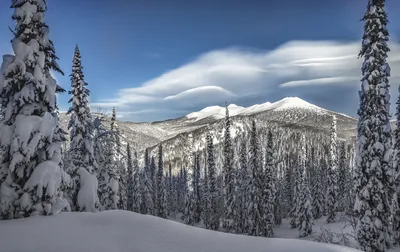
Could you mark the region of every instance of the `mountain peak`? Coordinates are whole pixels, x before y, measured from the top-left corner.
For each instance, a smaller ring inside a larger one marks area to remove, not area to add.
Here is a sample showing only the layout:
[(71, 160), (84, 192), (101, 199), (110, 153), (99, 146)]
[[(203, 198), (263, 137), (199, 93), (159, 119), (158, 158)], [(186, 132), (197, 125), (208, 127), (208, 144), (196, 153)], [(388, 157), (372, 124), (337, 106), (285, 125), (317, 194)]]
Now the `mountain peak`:
[[(278, 111), (282, 111), (292, 109), (305, 109), (310, 110), (321, 113), (325, 110), (298, 97), (287, 97), (273, 103), (268, 102), (261, 104), (256, 104), (252, 106), (248, 107), (244, 107), (238, 106), (234, 104), (230, 104), (228, 107), (230, 111), (230, 116), (241, 115), (249, 115), (259, 113), (265, 111), (271, 110)], [(194, 119), (198, 121), (205, 118), (210, 117), (217, 119), (223, 118), (225, 115), (225, 108), (218, 106), (209, 106), (197, 112), (190, 113), (186, 117), (189, 119)]]

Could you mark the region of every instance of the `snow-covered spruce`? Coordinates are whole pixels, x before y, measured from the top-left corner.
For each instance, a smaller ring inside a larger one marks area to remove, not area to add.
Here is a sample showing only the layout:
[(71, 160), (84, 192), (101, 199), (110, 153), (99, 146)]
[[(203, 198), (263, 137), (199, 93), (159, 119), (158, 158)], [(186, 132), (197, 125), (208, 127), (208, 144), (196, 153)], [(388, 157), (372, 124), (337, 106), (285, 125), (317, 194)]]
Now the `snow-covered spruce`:
[(151, 180), (150, 161), (149, 156), (148, 149), (145, 150), (144, 161), (144, 167), (142, 172), (141, 185), (141, 193), (142, 197), (140, 211), (143, 214), (152, 214), (154, 206), (153, 202), (153, 198), (152, 187), (153, 184)]
[(255, 121), (253, 121), (251, 130), (249, 152), (249, 168), (250, 172), (248, 187), (248, 200), (246, 204), (248, 219), (248, 234), (254, 236), (261, 236), (263, 233), (263, 218), (262, 201), (263, 197), (261, 187), (262, 171), (260, 145), (257, 135), (257, 130)]
[(314, 172), (315, 177), (313, 179), (312, 196), (313, 194), (312, 201), (313, 216), (316, 220), (317, 219), (321, 218), (323, 214), (323, 210), (324, 200), (322, 181), (323, 177), (323, 171), (320, 165), (322, 163), (321, 162), (320, 158), (316, 158), (315, 173)]
[(174, 186), (174, 180), (175, 180), (172, 174), (172, 166), (173, 165), (169, 164), (168, 175), (168, 196), (167, 194), (168, 202), (168, 213), (174, 217), (175, 217), (176, 212), (175, 210), (176, 206), (176, 202)]
[(136, 151), (134, 151), (133, 168), (133, 204), (132, 211), (139, 213), (140, 211), (140, 207), (142, 204), (141, 186), (140, 177), (140, 173), (138, 161), (138, 155)]
[(391, 127), (389, 121), (390, 100), (389, 85), (390, 68), (387, 61), (389, 33), (386, 27), (388, 23), (384, 0), (370, 0), (363, 18), (365, 24), (361, 51), (359, 56), (364, 58), (362, 69), (362, 81), (360, 94), (360, 105), (359, 109), (357, 159), (356, 163), (355, 180), (356, 201), (354, 210), (358, 219), (356, 236), (361, 250), (368, 252), (379, 252), (386, 251), (388, 246), (389, 232), (390, 207), (388, 195), (392, 189), (391, 138)]
[(210, 199), (209, 182), (208, 169), (208, 165), (204, 165), (204, 176), (202, 186), (203, 195), (202, 206), (203, 210), (202, 211), (201, 217), (205, 228), (210, 229)]
[[(98, 176), (99, 188), (99, 197), (101, 206), (103, 210), (108, 210), (117, 209), (120, 201), (119, 187), (120, 185), (120, 161), (118, 157), (118, 152), (119, 146), (117, 134), (114, 130), (115, 120), (111, 119), (111, 130), (105, 138), (104, 159), (103, 163), (99, 163), (99, 172)], [(115, 118), (115, 109), (114, 109), (112, 118)]]
[(208, 199), (207, 206), (208, 204), (209, 224), (209, 228), (212, 230), (218, 230), (219, 228), (220, 218), (218, 212), (218, 200), (217, 177), (217, 172), (214, 157), (214, 149), (213, 140), (209, 132), (206, 137), (207, 143), (207, 158), (208, 182)]
[(44, 14), (47, 9), (46, 2), (42, 0), (31, 1), (27, 0), (12, 1), (11, 8), (15, 9), (13, 17), (16, 23), (12, 45), (15, 56), (6, 56), (2, 65), (2, 76), (0, 86), (1, 117), (0, 128), (0, 163), (1, 167), (0, 178), (1, 187), (0, 192), (0, 218), (6, 219), (27, 217), (33, 215), (46, 215), (55, 214), (69, 207), (61, 188), (62, 184), (69, 182), (69, 177), (61, 166), (61, 147), (65, 139), (65, 133), (58, 125), (58, 118), (56, 114), (56, 93), (64, 90), (60, 88), (50, 73), (50, 69), (62, 73), (56, 61), (55, 49), (53, 43), (49, 38), (49, 28), (44, 22)]
[(263, 207), (263, 235), (267, 237), (273, 237), (274, 233), (273, 231), (274, 221), (274, 214), (275, 192), (276, 188), (275, 187), (275, 179), (274, 173), (276, 170), (274, 156), (273, 136), (271, 131), (269, 129), (268, 134), (268, 138), (266, 147), (265, 160), (265, 167), (263, 176), (262, 197), (262, 201), (258, 203), (263, 204), (262, 209)]
[(337, 159), (337, 145), (336, 140), (337, 142), (336, 123), (336, 117), (333, 117), (331, 128), (330, 142), (329, 151), (328, 161), (329, 165), (328, 170), (328, 183), (327, 204), (327, 208), (328, 214), (327, 223), (335, 222), (336, 217), (337, 205), (337, 167), (338, 166)]
[(224, 134), (223, 153), (224, 151), (223, 158), (224, 156), (222, 169), (224, 178), (223, 184), (224, 196), (224, 205), (223, 228), (228, 232), (235, 232), (235, 218), (234, 199), (235, 177), (233, 165), (234, 155), (230, 130), (231, 130), (231, 123), (229, 115), (229, 110), (226, 104), (225, 130)]
[(297, 211), (296, 209), (297, 215), (296, 222), (299, 232), (299, 238), (304, 237), (310, 235), (312, 231), (313, 219), (312, 214), (311, 198), (311, 194), (309, 189), (309, 185), (307, 173), (306, 160), (307, 159), (306, 154), (306, 147), (305, 138), (304, 134), (302, 134), (300, 142), (299, 166), (298, 168), (300, 177), (299, 178), (299, 185), (300, 183), (299, 192), (299, 197)]
[[(396, 126), (393, 133), (393, 167), (395, 176), (394, 180), (395, 188), (395, 192), (393, 198), (393, 206), (392, 213), (393, 223), (392, 225), (394, 241), (398, 246), (400, 243), (400, 94), (396, 103)], [(400, 91), (400, 85), (398, 90)]]
[[(83, 68), (81, 62), (81, 53), (77, 44), (74, 54), (72, 72), (70, 76), (71, 82), (71, 89), (68, 93), (72, 96), (68, 102), (72, 104), (67, 113), (71, 115), (68, 127), (70, 131), (70, 145), (68, 159), (69, 167), (66, 168), (67, 172), (71, 177), (71, 187), (69, 194), (72, 209), (78, 211), (96, 211), (99, 207), (99, 203), (94, 199), (98, 200), (97, 189), (86, 192), (82, 191), (82, 183), (88, 184), (88, 181), (83, 181), (84, 177), (92, 177), (96, 178), (97, 163), (94, 155), (93, 140), (94, 129), (89, 104), (89, 98), (90, 92), (87, 88), (87, 84), (84, 80)], [(86, 169), (89, 174), (82, 177), (80, 176), (81, 168)], [(89, 194), (94, 192), (94, 196)], [(83, 198), (82, 194), (86, 195)], [(78, 197), (81, 201), (78, 202)], [(88, 197), (87, 201), (84, 200)]]
[(154, 156), (151, 156), (150, 161), (150, 167), (149, 165), (151, 188), (152, 198), (153, 204), (152, 215), (157, 215), (157, 187), (156, 183), (157, 175), (157, 169)]
[(202, 207), (202, 202), (201, 204), (202, 198), (201, 179), (201, 175), (200, 158), (198, 154), (195, 155), (194, 164), (194, 168), (193, 177), (194, 175), (193, 182), (194, 202), (194, 220), (197, 224), (201, 221)]
[(239, 169), (237, 179), (237, 183), (238, 190), (236, 193), (237, 199), (238, 197), (237, 203), (238, 201), (237, 208), (237, 214), (235, 215), (237, 219), (236, 221), (236, 233), (247, 233), (247, 225), (248, 217), (247, 212), (248, 188), (249, 173), (248, 171), (247, 148), (247, 143), (245, 138), (243, 138), (240, 145), (239, 164)]
[(286, 152), (284, 162), (284, 168), (283, 189), (283, 198), (284, 196), (283, 205), (285, 216), (286, 217), (291, 217), (291, 212), (293, 209), (292, 201), (293, 201), (293, 173), (289, 158), (290, 157), (289, 153)]
[(166, 201), (165, 196), (166, 198), (166, 193), (164, 173), (163, 162), (163, 156), (162, 145), (160, 144), (158, 150), (159, 148), (158, 157), (158, 167), (156, 181), (157, 191), (157, 195), (156, 199), (157, 201), (156, 208), (157, 216), (164, 218), (167, 218), (167, 211), (166, 206), (164, 201)]
[(300, 199), (301, 189), (301, 180), (302, 174), (301, 159), (303, 158), (300, 153), (297, 160), (297, 165), (293, 167), (295, 168), (294, 172), (293, 177), (294, 175), (293, 182), (294, 180), (293, 187), (293, 207), (290, 213), (291, 219), (290, 224), (292, 229), (298, 227), (298, 217), (301, 205)]
[(349, 188), (347, 184), (348, 182), (348, 178), (352, 176), (349, 170), (349, 163), (347, 155), (346, 143), (344, 140), (340, 145), (338, 153), (339, 159), (338, 165), (337, 190), (338, 211), (344, 211), (348, 209), (348, 205), (351, 203), (347, 201), (347, 197), (350, 193), (348, 190)]
[(135, 188), (134, 179), (134, 174), (136, 173), (134, 170), (132, 156), (132, 152), (130, 146), (128, 142), (126, 151), (127, 155), (127, 159), (126, 163), (127, 167), (127, 179), (126, 177), (127, 185), (127, 210), (132, 211), (134, 211), (135, 205), (136, 207), (136, 203), (134, 200), (134, 186)]

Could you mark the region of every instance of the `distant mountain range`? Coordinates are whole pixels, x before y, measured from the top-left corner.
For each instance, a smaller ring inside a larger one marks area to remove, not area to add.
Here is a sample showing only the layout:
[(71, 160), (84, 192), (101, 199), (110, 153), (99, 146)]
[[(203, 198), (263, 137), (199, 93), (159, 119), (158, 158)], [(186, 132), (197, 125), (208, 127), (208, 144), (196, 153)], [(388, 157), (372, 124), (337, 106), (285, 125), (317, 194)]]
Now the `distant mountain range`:
[[(123, 136), (123, 144), (130, 143), (134, 148), (140, 152), (147, 148), (154, 150), (159, 143), (163, 143), (166, 160), (185, 155), (191, 147), (195, 150), (200, 150), (204, 148), (206, 132), (211, 131), (214, 138), (214, 143), (217, 144), (221, 141), (224, 126), (225, 108), (218, 106), (211, 106), (179, 118), (150, 123), (138, 123), (119, 121), (118, 123)], [(251, 121), (255, 119), (260, 130), (269, 126), (290, 128), (318, 132), (329, 133), (329, 129), (334, 115), (337, 119), (338, 137), (344, 139), (350, 139), (356, 137), (357, 120), (350, 116), (321, 108), (308, 102), (296, 97), (288, 97), (273, 103), (268, 102), (247, 107), (243, 107), (232, 104), (228, 106), (230, 114), (232, 118), (232, 135), (233, 137), (246, 132), (250, 129)], [(61, 112), (60, 119), (63, 128), (66, 129), (70, 117)]]

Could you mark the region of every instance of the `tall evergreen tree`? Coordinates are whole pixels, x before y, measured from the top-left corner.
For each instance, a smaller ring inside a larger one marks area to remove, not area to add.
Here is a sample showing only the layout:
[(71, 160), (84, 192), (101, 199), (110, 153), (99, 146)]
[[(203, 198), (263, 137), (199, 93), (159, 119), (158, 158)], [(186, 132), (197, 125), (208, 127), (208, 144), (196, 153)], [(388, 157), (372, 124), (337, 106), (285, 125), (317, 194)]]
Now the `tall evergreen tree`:
[(358, 126), (358, 143), (355, 188), (356, 194), (355, 211), (358, 221), (356, 236), (361, 249), (368, 252), (377, 252), (386, 251), (388, 243), (388, 230), (390, 210), (388, 195), (392, 187), (391, 175), (392, 171), (391, 162), (391, 129), (389, 121), (390, 100), (389, 85), (390, 68), (387, 61), (389, 33), (386, 27), (388, 22), (384, 0), (369, 0), (366, 12), (362, 20), (365, 22), (362, 46), (359, 56), (365, 58), (362, 67), (362, 82), (360, 94), (360, 106), (358, 112), (359, 117)]
[(284, 209), (285, 217), (290, 217), (291, 210), (293, 209), (292, 203), (293, 199), (293, 182), (292, 184), (293, 177), (292, 173), (293, 173), (291, 168), (289, 159), (289, 155), (287, 152), (284, 162), (284, 183), (283, 187), (284, 201)]
[(322, 168), (320, 166), (321, 163), (318, 157), (317, 159), (316, 168), (314, 182), (312, 190), (313, 200), (312, 202), (313, 216), (316, 220), (317, 219), (321, 218), (323, 214), (324, 197), (323, 192), (323, 186), (322, 182), (323, 176), (322, 177), (323, 172)]
[(133, 211), (136, 201), (135, 203), (134, 199), (134, 189), (135, 185), (134, 178), (136, 172), (134, 169), (133, 165), (132, 154), (130, 146), (130, 145), (128, 142), (126, 151), (127, 153), (127, 180), (126, 178), (127, 184), (127, 210), (132, 211)]
[[(396, 126), (393, 133), (393, 166), (395, 177), (394, 179), (395, 191), (393, 199), (393, 207), (392, 211), (393, 219), (393, 236), (396, 244), (399, 245), (400, 243), (400, 97), (399, 95), (396, 105)], [(400, 91), (400, 85), (398, 89)]]
[(247, 233), (247, 208), (248, 190), (248, 186), (249, 174), (247, 166), (247, 146), (246, 141), (247, 140), (243, 139), (240, 146), (240, 151), (239, 162), (240, 166), (239, 175), (237, 178), (238, 191), (237, 193), (238, 201), (237, 212), (238, 210), (236, 225), (236, 233)]
[[(295, 168), (294, 174), (294, 178), (292, 178), (293, 184), (293, 207), (290, 213), (291, 217), (290, 225), (292, 229), (298, 227), (298, 215), (300, 210), (299, 209), (301, 205), (300, 199), (301, 187), (301, 180), (302, 174), (301, 165), (297, 165)], [(298, 158), (298, 163), (301, 164), (302, 153), (299, 153)]]
[(144, 159), (144, 168), (142, 173), (141, 192), (142, 190), (141, 213), (144, 214), (152, 214), (153, 212), (154, 205), (153, 200), (153, 195), (152, 186), (153, 184), (151, 178), (152, 178), (151, 173), (150, 161), (148, 149), (145, 150)]
[(152, 215), (157, 215), (157, 208), (158, 210), (157, 202), (158, 204), (157, 197), (157, 169), (154, 156), (152, 156), (150, 160), (150, 167), (149, 165), (150, 171), (150, 180), (151, 186), (152, 200), (153, 204)]
[(274, 234), (273, 230), (274, 222), (274, 217), (275, 191), (276, 190), (275, 183), (275, 179), (274, 172), (276, 172), (276, 162), (274, 159), (274, 155), (273, 136), (271, 131), (269, 129), (268, 134), (268, 138), (266, 147), (265, 160), (265, 167), (263, 179), (262, 193), (263, 213), (263, 235), (267, 237), (273, 237)]
[(157, 192), (157, 198), (156, 196), (157, 204), (156, 203), (157, 210), (157, 216), (164, 218), (168, 217), (167, 216), (167, 210), (165, 204), (166, 191), (164, 179), (164, 175), (163, 156), (162, 145), (160, 144), (158, 150), (159, 148), (158, 157), (158, 167), (156, 180)]
[[(69, 93), (71, 96), (69, 102), (71, 106), (68, 111), (67, 114), (71, 115), (68, 127), (70, 132), (69, 166), (67, 170), (71, 177), (71, 190), (70, 194), (71, 200), (71, 208), (78, 211), (95, 211), (99, 206), (97, 190), (89, 191), (95, 195), (87, 196), (88, 191), (82, 192), (82, 186), (84, 177), (80, 177), (79, 169), (85, 169), (94, 178), (96, 178), (97, 163), (94, 156), (93, 141), (94, 128), (93, 126), (89, 103), (89, 98), (90, 92), (87, 88), (87, 84), (84, 80), (83, 68), (81, 62), (81, 55), (78, 46), (76, 46), (73, 61), (72, 72), (70, 76), (71, 82), (71, 89)], [(93, 200), (85, 201), (86, 196)], [(79, 195), (85, 192), (85, 197)]]
[(209, 179), (208, 178), (209, 195), (207, 204), (209, 208), (208, 210), (209, 216), (209, 226), (211, 230), (218, 230), (219, 226), (220, 220), (218, 212), (218, 200), (217, 177), (217, 172), (214, 157), (214, 149), (213, 140), (210, 134), (208, 133), (206, 138), (207, 144), (207, 163), (208, 173)]
[(198, 154), (195, 155), (194, 164), (195, 164), (194, 171), (193, 187), (194, 197), (194, 222), (199, 223), (201, 219), (202, 210), (201, 201), (201, 183), (201, 179), (200, 174), (201, 176), (200, 158)]
[[(117, 145), (116, 135), (113, 131), (113, 119), (111, 122), (111, 132), (107, 136), (105, 145), (104, 162), (100, 165), (99, 170), (99, 188), (98, 192), (101, 206), (103, 210), (113, 210), (118, 208), (120, 201), (120, 180), (119, 163), (116, 157), (117, 153)], [(113, 113), (114, 115), (115, 109)]]
[[(208, 157), (206, 160), (206, 165), (204, 165), (204, 176), (203, 183), (202, 188), (203, 186), (203, 195), (202, 206), (203, 208), (202, 213), (202, 217), (203, 223), (206, 229), (210, 229), (210, 201), (211, 203), (210, 194), (209, 185), (208, 166)], [(207, 148), (207, 153), (208, 151), (208, 146)]]
[(262, 193), (261, 187), (262, 171), (260, 154), (260, 146), (257, 134), (257, 130), (255, 121), (252, 121), (252, 125), (250, 137), (249, 156), (249, 164), (250, 174), (248, 188), (249, 192), (247, 205), (248, 217), (248, 234), (254, 236), (258, 236), (262, 235), (263, 221), (262, 198), (263, 198)]
[(194, 194), (193, 190), (189, 190), (189, 187), (185, 187), (185, 191), (184, 192), (185, 196), (184, 203), (185, 201), (185, 206), (183, 215), (183, 219), (186, 225), (194, 225), (195, 221), (195, 209), (194, 202), (195, 204)]
[(299, 196), (297, 211), (297, 218), (296, 220), (299, 231), (299, 238), (304, 237), (310, 235), (312, 231), (312, 217), (311, 194), (309, 189), (309, 185), (307, 176), (306, 161), (306, 154), (305, 137), (306, 136), (302, 135), (301, 140), (301, 145), (299, 159), (299, 165), (298, 169), (300, 172), (300, 176), (299, 181), (300, 185)]
[(349, 193), (347, 184), (348, 182), (348, 178), (352, 176), (351, 175), (349, 171), (349, 163), (347, 157), (347, 155), (346, 142), (342, 141), (340, 145), (339, 152), (339, 165), (338, 170), (337, 189), (338, 209), (339, 211), (343, 211), (347, 209), (348, 208), (346, 198)]
[(142, 193), (141, 188), (140, 173), (138, 161), (138, 156), (136, 151), (134, 152), (133, 163), (133, 179), (132, 183), (133, 183), (132, 187), (133, 199), (132, 211), (139, 213), (140, 212), (140, 208), (142, 204)]
[(229, 113), (228, 105), (226, 105), (225, 128), (223, 148), (223, 165), (224, 187), (223, 185), (224, 193), (224, 208), (223, 228), (228, 232), (235, 232), (235, 226), (234, 219), (235, 221), (234, 204), (234, 198), (235, 180), (233, 164), (234, 158), (234, 154), (232, 145), (232, 141), (230, 132), (231, 124)]
[(176, 200), (175, 196), (174, 183), (174, 178), (172, 174), (172, 166), (173, 165), (169, 164), (168, 175), (168, 212), (175, 217)]
[[(0, 116), (1, 139), (0, 144), (0, 165), (2, 169), (0, 177), (1, 188), (0, 219), (20, 218), (35, 215), (46, 215), (55, 214), (69, 207), (61, 187), (67, 177), (62, 166), (62, 154), (61, 149), (66, 133), (59, 126), (57, 114), (56, 93), (64, 90), (57, 85), (56, 80), (50, 75), (50, 69), (62, 73), (56, 61), (57, 59), (53, 42), (49, 38), (49, 28), (44, 19), (47, 8), (45, 0), (21, 0), (12, 2), (11, 8), (15, 9), (12, 19), (16, 21), (12, 43), (15, 56), (6, 56), (2, 65), (3, 72), (0, 89), (0, 101), (1, 105)], [(45, 172), (47, 176), (42, 176)]]
[(333, 117), (331, 128), (329, 155), (328, 163), (329, 161), (328, 180), (327, 209), (328, 212), (327, 223), (331, 223), (335, 221), (337, 208), (337, 165), (338, 167), (337, 160), (337, 145), (336, 140), (337, 142), (336, 123), (336, 117)]

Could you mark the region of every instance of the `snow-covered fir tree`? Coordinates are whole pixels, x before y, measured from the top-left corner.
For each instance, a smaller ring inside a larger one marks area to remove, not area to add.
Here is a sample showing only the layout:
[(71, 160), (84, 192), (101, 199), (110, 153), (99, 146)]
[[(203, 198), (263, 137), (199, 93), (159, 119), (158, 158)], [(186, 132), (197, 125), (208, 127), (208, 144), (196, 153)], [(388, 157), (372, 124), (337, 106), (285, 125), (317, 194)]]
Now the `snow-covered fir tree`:
[(327, 207), (328, 214), (327, 219), (327, 223), (335, 222), (336, 217), (337, 205), (337, 167), (338, 166), (337, 159), (337, 145), (336, 140), (337, 142), (336, 123), (336, 117), (333, 117), (331, 128), (330, 143), (328, 160), (329, 164), (328, 171), (328, 179), (327, 184), (328, 182)]
[(140, 207), (142, 204), (142, 193), (141, 188), (140, 173), (138, 161), (138, 155), (136, 151), (134, 152), (133, 163), (133, 182), (132, 180), (133, 186), (132, 185), (133, 193), (133, 200), (132, 211), (139, 213), (140, 211)]
[(347, 209), (348, 208), (346, 200), (346, 198), (349, 193), (347, 184), (348, 180), (348, 178), (352, 176), (351, 175), (349, 171), (349, 165), (347, 157), (347, 153), (346, 142), (342, 141), (340, 145), (338, 152), (339, 159), (338, 166), (337, 189), (338, 209), (339, 211), (343, 211)]
[(209, 224), (209, 228), (212, 230), (218, 230), (219, 228), (220, 219), (218, 211), (218, 198), (217, 177), (217, 173), (216, 166), (214, 158), (214, 149), (213, 140), (209, 132), (206, 137), (207, 145), (207, 158), (208, 182), (208, 201), (207, 206), (208, 204)]
[(312, 202), (313, 216), (316, 220), (317, 219), (321, 218), (323, 214), (324, 197), (323, 192), (323, 180), (322, 182), (323, 177), (322, 175), (323, 171), (321, 167), (320, 166), (321, 162), (320, 162), (319, 158), (316, 158), (316, 167), (315, 176), (313, 179), (312, 195), (313, 195), (312, 199), (314, 200)]
[(313, 223), (312, 221), (313, 217), (312, 215), (311, 196), (307, 175), (306, 160), (306, 155), (305, 136), (302, 134), (301, 140), (300, 145), (301, 143), (299, 158), (299, 165), (298, 169), (300, 172), (299, 185), (300, 183), (299, 197), (297, 211), (297, 218), (296, 220), (299, 231), (299, 238), (304, 237), (310, 235), (312, 231), (312, 227)]
[(201, 186), (201, 175), (200, 158), (198, 154), (196, 154), (195, 157), (194, 162), (194, 166), (195, 164), (193, 175), (194, 175), (193, 182), (194, 203), (194, 222), (199, 223), (201, 219), (202, 209), (202, 205), (201, 201), (202, 201), (201, 195), (202, 191)]
[(150, 167), (149, 165), (150, 171), (150, 178), (151, 186), (152, 200), (153, 204), (152, 215), (157, 215), (157, 207), (158, 209), (157, 202), (158, 204), (157, 199), (157, 169), (154, 156), (153, 155), (150, 159)]
[(392, 172), (391, 161), (391, 127), (389, 121), (390, 100), (389, 85), (390, 68), (387, 61), (389, 33), (386, 27), (388, 22), (384, 0), (369, 0), (363, 20), (365, 24), (361, 51), (359, 56), (364, 58), (362, 69), (362, 82), (360, 94), (360, 105), (359, 109), (357, 158), (355, 186), (356, 195), (355, 212), (358, 219), (356, 236), (361, 250), (368, 252), (379, 252), (387, 250), (389, 236), (388, 233), (390, 210), (388, 195), (392, 185), (391, 177)]
[(293, 177), (292, 172), (293, 174), (290, 164), (289, 157), (289, 153), (286, 153), (284, 161), (284, 173), (283, 192), (284, 200), (283, 205), (284, 203), (284, 209), (285, 217), (290, 217), (291, 210), (293, 209), (292, 203), (293, 199), (293, 185), (292, 181)]
[(234, 203), (235, 191), (234, 193), (235, 185), (235, 173), (233, 165), (234, 159), (234, 154), (232, 144), (231, 133), (230, 135), (231, 121), (229, 115), (229, 110), (227, 104), (226, 106), (225, 127), (223, 149), (223, 173), (224, 179), (223, 183), (224, 195), (224, 205), (223, 228), (228, 232), (235, 232), (235, 210)]
[(113, 151), (111, 155), (113, 155), (114, 164), (116, 168), (116, 176), (118, 179), (118, 203), (117, 205), (118, 209), (126, 209), (127, 197), (127, 186), (126, 182), (127, 174), (125, 162), (123, 162), (124, 157), (122, 156), (121, 147), (121, 135), (117, 121), (116, 111), (115, 106), (112, 111), (110, 126), (110, 130), (113, 134), (110, 134), (111, 139), (111, 143)]
[(291, 228), (295, 228), (298, 227), (298, 219), (299, 209), (301, 205), (300, 199), (301, 187), (301, 180), (302, 172), (301, 167), (300, 165), (302, 156), (300, 155), (303, 153), (299, 153), (297, 161), (298, 163), (294, 168), (294, 173), (292, 178), (293, 184), (293, 207), (290, 213), (291, 219), (290, 224)]
[(119, 161), (116, 157), (118, 152), (117, 153), (118, 144), (116, 136), (117, 135), (114, 131), (113, 126), (113, 119), (111, 122), (111, 132), (107, 134), (105, 146), (104, 158), (104, 162), (99, 165), (99, 172), (98, 176), (99, 188), (98, 192), (101, 206), (103, 210), (110, 210), (117, 209), (120, 201), (120, 197), (119, 190), (120, 182)]
[(169, 214), (175, 217), (176, 211), (175, 212), (176, 204), (176, 199), (175, 195), (176, 195), (174, 188), (174, 178), (172, 174), (172, 166), (173, 165), (169, 164), (168, 175), (168, 210)]
[(0, 87), (1, 118), (0, 125), (1, 134), (0, 145), (0, 181), (1, 185), (0, 196), (0, 218), (4, 219), (19, 218), (35, 215), (47, 215), (56, 214), (65, 209), (69, 209), (69, 205), (61, 188), (62, 184), (69, 182), (69, 177), (63, 169), (61, 159), (62, 155), (61, 150), (66, 134), (58, 125), (56, 98), (56, 93), (64, 90), (57, 85), (56, 80), (50, 75), (50, 69), (62, 73), (56, 61), (57, 59), (53, 42), (49, 38), (49, 28), (43, 19), (47, 8), (45, 0), (20, 0), (12, 2), (11, 8), (15, 8), (13, 18), (16, 22), (12, 43), (15, 56), (6, 56), (2, 66), (4, 73)]
[(257, 131), (256, 125), (255, 121), (252, 121), (252, 126), (250, 135), (249, 156), (249, 164), (248, 162), (250, 177), (249, 175), (248, 188), (248, 194), (249, 192), (247, 203), (248, 227), (248, 234), (254, 236), (261, 236), (263, 233), (263, 217), (262, 201), (263, 197), (261, 188), (262, 178), (262, 171), (260, 146)]
[(129, 142), (126, 147), (127, 159), (126, 163), (127, 167), (127, 180), (126, 178), (127, 184), (127, 210), (132, 211), (133, 211), (135, 205), (134, 198), (134, 185), (135, 187), (134, 180), (134, 176), (135, 172), (134, 170), (132, 157), (132, 153)]
[(151, 179), (150, 161), (148, 149), (145, 150), (144, 159), (144, 167), (142, 172), (141, 187), (142, 200), (141, 201), (141, 208), (140, 212), (143, 214), (152, 214), (154, 206), (153, 201), (152, 184), (153, 186)]
[[(396, 124), (395, 128), (393, 132), (393, 167), (395, 176), (394, 179), (395, 192), (393, 196), (393, 201), (392, 214), (393, 222), (392, 226), (394, 242), (398, 245), (400, 244), (400, 97), (399, 95), (396, 105)], [(398, 91), (400, 92), (400, 85)]]
[(283, 224), (282, 223), (283, 216), (282, 209), (282, 190), (283, 192), (282, 185), (282, 180), (278, 178), (275, 183), (276, 188), (274, 198), (274, 222), (275, 226)]
[[(69, 165), (67, 171), (71, 177), (71, 188), (70, 192), (71, 208), (77, 211), (94, 211), (99, 208), (97, 188), (93, 188), (93, 185), (86, 185), (85, 188), (91, 190), (83, 191), (82, 184), (92, 183), (88, 181), (83, 181), (84, 178), (90, 178), (90, 180), (97, 180), (96, 174), (97, 164), (94, 154), (93, 143), (94, 128), (89, 105), (89, 96), (90, 92), (87, 88), (88, 84), (84, 81), (84, 77), (80, 51), (76, 45), (73, 62), (72, 72), (70, 76), (71, 82), (71, 89), (69, 93), (71, 96), (69, 102), (71, 106), (67, 113), (71, 115), (68, 127), (70, 131)], [(87, 176), (80, 176), (80, 169), (86, 169)]]
[(241, 142), (239, 158), (239, 162), (240, 168), (238, 173), (237, 180), (238, 192), (237, 190), (238, 203), (237, 208), (236, 233), (247, 233), (247, 227), (248, 217), (247, 212), (248, 190), (249, 173), (248, 171), (247, 148), (247, 143), (245, 138)]
[[(210, 229), (210, 201), (211, 203), (210, 196), (209, 183), (208, 168), (208, 164), (204, 165), (204, 176), (202, 186), (203, 195), (202, 206), (202, 212), (201, 217), (204, 225), (206, 229)], [(207, 162), (208, 163), (208, 160), (207, 158)]]
[(167, 184), (163, 181), (165, 180), (164, 175), (163, 156), (162, 145), (160, 144), (158, 148), (159, 152), (158, 153), (158, 167), (156, 181), (157, 191), (157, 195), (156, 199), (157, 201), (156, 208), (157, 216), (164, 218), (168, 217), (167, 216), (167, 211), (166, 206), (164, 201), (166, 201), (165, 196), (166, 198), (166, 190), (165, 185)]
[(274, 159), (274, 155), (273, 136), (271, 130), (268, 131), (268, 136), (265, 154), (265, 167), (263, 177), (262, 195), (262, 199), (261, 203), (263, 204), (262, 208), (263, 212), (263, 235), (267, 237), (273, 237), (274, 233), (273, 231), (274, 221), (274, 214), (275, 192), (275, 179), (274, 173), (276, 170), (276, 162)]

